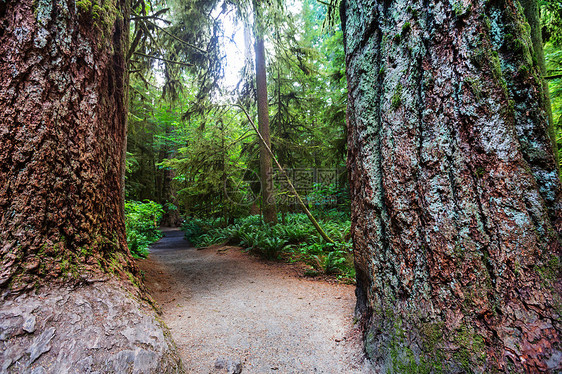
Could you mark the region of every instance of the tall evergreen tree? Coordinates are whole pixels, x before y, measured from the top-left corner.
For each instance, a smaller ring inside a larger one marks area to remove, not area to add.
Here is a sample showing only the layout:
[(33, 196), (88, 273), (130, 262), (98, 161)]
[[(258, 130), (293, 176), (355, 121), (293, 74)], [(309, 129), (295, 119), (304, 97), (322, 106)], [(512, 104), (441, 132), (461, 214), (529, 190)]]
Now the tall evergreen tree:
[(272, 166), (272, 159), (266, 148), (271, 147), (269, 119), (269, 110), (267, 88), (266, 59), (264, 43), (265, 25), (262, 7), (259, 0), (253, 0), (254, 16), (255, 61), (256, 73), (256, 97), (258, 116), (258, 129), (265, 143), (260, 142), (260, 174), (262, 205), (262, 209), (264, 221), (268, 223), (277, 223), (277, 213), (273, 191)]
[[(129, 37), (128, 28), (129, 7), (127, 0), (83, 1), (66, 0), (54, 1), (6, 1), (0, 4), (0, 78), (0, 293), (0, 371), (28, 372), (32, 369), (51, 372), (82, 371), (125, 372), (130, 366), (142, 372), (171, 372), (179, 366), (171, 343), (149, 305), (128, 295), (145, 296), (135, 285), (138, 273), (127, 248), (123, 209), (124, 146), (127, 116), (127, 81), (125, 55)], [(135, 334), (126, 336), (132, 328), (137, 329)]]
[(561, 188), (549, 125), (547, 102), (544, 97), (540, 58), (532, 33), (539, 29), (526, 26), (529, 21), (518, 1), (392, 1), (346, 0), (342, 12), (349, 90), (349, 167), (351, 174), (352, 218), (358, 288), (358, 311), (366, 321), (365, 349), (378, 368), (394, 372), (559, 372), (562, 368), (560, 237), (562, 227)]

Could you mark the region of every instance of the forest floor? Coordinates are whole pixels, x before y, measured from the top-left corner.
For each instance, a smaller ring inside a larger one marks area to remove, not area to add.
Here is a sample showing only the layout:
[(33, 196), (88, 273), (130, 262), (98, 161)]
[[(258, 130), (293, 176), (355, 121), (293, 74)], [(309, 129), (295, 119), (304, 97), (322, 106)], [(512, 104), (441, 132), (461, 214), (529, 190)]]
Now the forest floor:
[(263, 261), (241, 251), (238, 247), (216, 246), (200, 249), (191, 247), (179, 229), (164, 229), (165, 237), (152, 246), (148, 259), (137, 261), (145, 274), (145, 283), (162, 310), (162, 318), (169, 328), (176, 343), (185, 368), (190, 373), (346, 373), (370, 373), (370, 368), (361, 351), (360, 334), (353, 320), (355, 299), (353, 286), (306, 278), (300, 275), (302, 271), (295, 265)]

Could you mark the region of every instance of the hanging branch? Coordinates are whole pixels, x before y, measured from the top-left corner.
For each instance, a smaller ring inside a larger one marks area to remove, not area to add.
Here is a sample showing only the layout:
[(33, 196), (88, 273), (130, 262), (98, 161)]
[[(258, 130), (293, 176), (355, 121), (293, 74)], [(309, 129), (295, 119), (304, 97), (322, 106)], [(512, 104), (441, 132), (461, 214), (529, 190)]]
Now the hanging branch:
[(140, 15), (133, 12), (130, 18), (130, 20), (147, 20), (151, 19), (156, 20), (163, 22), (167, 24), (171, 24), (171, 21), (164, 19), (160, 17), (159, 16), (169, 11), (169, 8), (165, 8), (158, 11), (153, 14), (149, 15)]
[(170, 60), (168, 59), (156, 56), (149, 55), (142, 53), (138, 52), (134, 52), (134, 54), (139, 56), (147, 58), (160, 60), (169, 63), (176, 64), (189, 67), (194, 66), (193, 64), (184, 62)]
[(318, 232), (326, 242), (333, 244), (334, 242), (325, 232), (321, 227), (315, 218), (309, 210), (296, 190), (290, 179), (282, 167), (273, 153), (271, 149), (267, 144), (253, 121), (245, 109), (245, 108), (238, 104), (233, 104), (242, 110), (248, 120), (264, 146), (285, 178), (291, 190), (295, 195), (300, 205), (311, 222)]
[(179, 42), (202, 53), (206, 54), (209, 53), (205, 50), (187, 42), (176, 36), (172, 34), (163, 28), (153, 22), (149, 21), (148, 21), (151, 25), (157, 28), (170, 37)]

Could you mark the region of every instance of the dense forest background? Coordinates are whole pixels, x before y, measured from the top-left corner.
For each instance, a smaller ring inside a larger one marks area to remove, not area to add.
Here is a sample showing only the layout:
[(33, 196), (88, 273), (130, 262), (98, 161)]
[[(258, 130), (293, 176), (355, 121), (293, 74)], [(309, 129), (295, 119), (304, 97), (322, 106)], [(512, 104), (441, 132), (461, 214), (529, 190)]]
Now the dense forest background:
[[(0, 341), (0, 361), (9, 355), (5, 368), (28, 367), (37, 360), (56, 371), (78, 362), (122, 373), (119, 364), (134, 361), (154, 372), (172, 372), (181, 366), (173, 344), (151, 304), (135, 257), (147, 257), (149, 245), (161, 237), (160, 226), (181, 226), (193, 247), (234, 244), (269, 260), (298, 262), (304, 276), (330, 276), (355, 284), (356, 315), (366, 355), (376, 367), (393, 372), (545, 372), (562, 370), (562, 241), (562, 184), (560, 180), (562, 125), (562, 2), (526, 0), (410, 1), (153, 0), (0, 1), (0, 123), (0, 286), (2, 290), (0, 317), (6, 337)], [(106, 336), (107, 351), (88, 339)], [(156, 336), (155, 345), (136, 343)], [(124, 361), (123, 348), (132, 354)]]
[[(159, 238), (158, 225), (182, 225), (196, 245), (206, 245), (226, 241), (265, 253), (269, 258), (304, 259), (311, 267), (312, 275), (320, 271), (343, 274), (352, 282), (354, 274), (351, 251), (348, 182), (346, 171), (346, 106), (347, 94), (343, 40), (337, 5), (311, 0), (263, 4), (239, 2), (214, 2), (140, 1), (134, 6), (131, 26), (130, 99), (126, 175), (126, 205), (129, 247), (136, 256), (146, 256), (148, 244)], [(261, 219), (263, 201), (260, 174), (259, 138), (248, 120), (257, 118), (254, 40), (259, 33), (266, 41), (267, 86), (272, 150), (308, 206), (336, 240), (336, 244), (327, 242), (308, 221), (280, 171), (273, 167), (274, 195), (281, 225), (272, 228)], [(546, 64), (545, 76), (551, 98), (553, 119), (560, 161), (562, 152), (562, 2), (545, 0), (539, 5)], [(265, 27), (259, 28), (255, 21), (255, 11), (258, 7)], [(241, 70), (232, 71), (232, 59), (237, 59)]]
[[(177, 65), (151, 59), (150, 70), (139, 72), (132, 68), (128, 141), (127, 197), (137, 200), (149, 199), (164, 204), (172, 202), (169, 190), (172, 182), (177, 205), (183, 213), (215, 216), (226, 211), (236, 215), (245, 214), (223, 197), (223, 174), (230, 175), (239, 169), (251, 169), (257, 172), (258, 139), (241, 111), (232, 105), (242, 102), (255, 117), (255, 83), (251, 45), (234, 45), (228, 40), (233, 35), (224, 35), (224, 23), (236, 23), (238, 27), (251, 27), (231, 14), (238, 10), (227, 4), (225, 8), (209, 26), (208, 34), (197, 40), (200, 49), (207, 51), (203, 56), (195, 56), (203, 61), (188, 69), (178, 69)], [(342, 35), (339, 25), (329, 29), (322, 28), (326, 7), (314, 0), (291, 6), (296, 12), (284, 10), (281, 4), (268, 10), (271, 34), (267, 36), (268, 93), (270, 109), (273, 151), (283, 166), (291, 168), (304, 167), (330, 168), (345, 166), (345, 68)], [(233, 88), (224, 78), (227, 46), (232, 58), (238, 58), (240, 53), (245, 54), (245, 64)], [(172, 39), (178, 51), (166, 51), (170, 60), (188, 62), (192, 60), (188, 47)], [(180, 16), (177, 10), (164, 13), (172, 19)], [(172, 21), (170, 28), (180, 28), (180, 21)], [(147, 50), (143, 54), (156, 55), (153, 51)], [(203, 11), (196, 16), (203, 17)]]
[[(137, 49), (131, 60), (130, 105), (127, 151), (126, 192), (130, 249), (139, 256), (146, 255), (147, 244), (158, 238), (157, 225), (178, 225), (182, 223), (195, 244), (204, 245), (225, 241), (251, 248), (271, 258), (278, 258), (282, 252), (291, 252), (290, 257), (306, 255), (312, 272), (345, 273), (351, 277), (353, 272), (349, 234), (349, 204), (347, 175), (345, 170), (346, 148), (346, 88), (344, 50), (341, 28), (335, 11), (330, 12), (331, 21), (327, 23), (328, 5), (311, 0), (301, 2), (275, 2), (262, 7), (263, 31), (258, 31), (254, 21), (256, 4), (221, 2), (210, 4), (167, 2), (138, 5), (131, 28), (132, 40)], [(282, 172), (276, 166), (272, 170), (275, 203), (281, 223), (273, 228), (263, 224), (260, 218), (263, 203), (260, 173), (259, 138), (249, 122), (257, 120), (254, 40), (258, 32), (264, 35), (266, 48), (267, 88), (271, 134), (271, 149), (307, 205), (336, 240), (337, 244), (328, 242), (319, 235), (302, 211)], [(241, 69), (233, 72), (229, 64), (239, 58)], [(196, 19), (200, 30), (192, 27)]]
[(556, 138), (558, 149), (558, 158), (560, 163), (561, 158), (562, 138), (562, 38), (562, 3), (558, 1), (541, 1), (540, 6), (541, 24), (545, 55), (546, 69), (545, 75), (548, 85), (552, 107), (554, 128), (556, 132)]

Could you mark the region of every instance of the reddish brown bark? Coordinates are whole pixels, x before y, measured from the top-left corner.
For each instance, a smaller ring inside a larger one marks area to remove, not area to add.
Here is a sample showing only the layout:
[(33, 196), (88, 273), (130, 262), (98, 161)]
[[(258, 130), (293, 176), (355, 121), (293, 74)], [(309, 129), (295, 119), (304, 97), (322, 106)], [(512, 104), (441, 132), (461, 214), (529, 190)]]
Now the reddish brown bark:
[(272, 168), (272, 160), (267, 150), (267, 147), (271, 148), (267, 88), (266, 64), (263, 31), (263, 27), (261, 24), (261, 13), (258, 0), (253, 0), (255, 23), (255, 54), (257, 103), (258, 115), (258, 129), (267, 146), (260, 142), (260, 173), (262, 204), (262, 209), (264, 221), (268, 223), (277, 223), (277, 213), (273, 191)]
[(552, 372), (562, 369), (560, 239), (562, 227), (561, 187), (548, 127), (548, 118), (539, 67), (522, 7), (516, 1), (390, 1), (348, 0), (343, 7), (343, 18), (349, 88), (349, 167), (351, 175), (352, 215), (358, 286), (358, 311), (365, 321), (365, 349), (379, 369), (401, 372)]
[(0, 159), (0, 288), (16, 291), (59, 279), (94, 277), (102, 271), (123, 269), (134, 270), (126, 244), (123, 207), (123, 191), (124, 143), (126, 131), (126, 90), (124, 50), (128, 41), (127, 0), (117, 0), (98, 2), (66, 0), (54, 1), (5, 1), (0, 7)]

